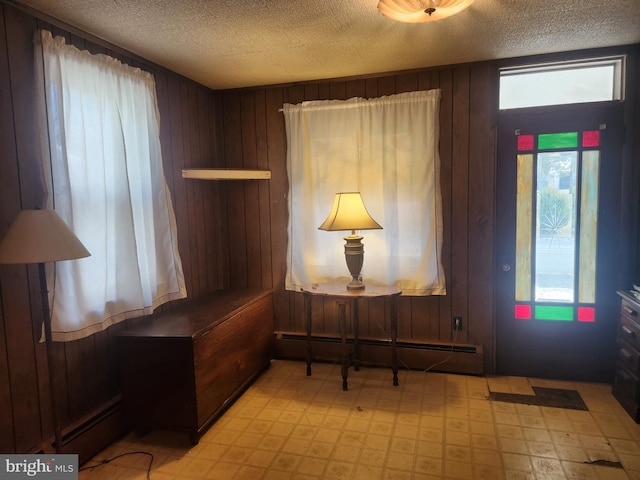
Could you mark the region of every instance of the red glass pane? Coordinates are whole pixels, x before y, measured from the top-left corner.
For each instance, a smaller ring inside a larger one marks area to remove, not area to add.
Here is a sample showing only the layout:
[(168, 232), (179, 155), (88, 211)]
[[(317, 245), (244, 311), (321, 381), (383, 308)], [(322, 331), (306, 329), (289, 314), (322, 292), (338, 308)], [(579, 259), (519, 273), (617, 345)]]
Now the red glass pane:
[(585, 147), (596, 147), (600, 145), (600, 132), (596, 130), (596, 131), (583, 131), (582, 146)]
[(578, 321), (581, 322), (587, 322), (591, 323), (595, 321), (595, 309), (592, 307), (578, 307)]
[(530, 319), (531, 317), (531, 306), (529, 305), (516, 305), (515, 308), (515, 318), (518, 319)]
[(529, 151), (533, 150), (534, 140), (534, 135), (519, 135), (517, 138), (517, 151)]

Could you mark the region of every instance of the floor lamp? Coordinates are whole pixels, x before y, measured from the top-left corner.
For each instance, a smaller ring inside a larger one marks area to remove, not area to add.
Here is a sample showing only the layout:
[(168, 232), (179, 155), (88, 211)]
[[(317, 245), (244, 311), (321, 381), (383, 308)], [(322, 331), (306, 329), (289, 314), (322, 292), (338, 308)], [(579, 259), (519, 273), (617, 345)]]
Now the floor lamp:
[(56, 453), (61, 453), (62, 445), (61, 429), (56, 402), (54, 375), (53, 370), (51, 319), (45, 270), (45, 263), (86, 257), (91, 255), (54, 210), (22, 210), (17, 217), (0, 243), (0, 264), (38, 264), (39, 277), (45, 339), (51, 398), (51, 403)]

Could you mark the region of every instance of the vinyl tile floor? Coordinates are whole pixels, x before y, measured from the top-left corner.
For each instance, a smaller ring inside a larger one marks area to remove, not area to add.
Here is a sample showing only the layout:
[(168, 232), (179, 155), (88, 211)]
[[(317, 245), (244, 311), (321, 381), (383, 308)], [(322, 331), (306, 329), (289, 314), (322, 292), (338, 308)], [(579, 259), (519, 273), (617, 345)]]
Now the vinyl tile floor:
[[(152, 431), (140, 439), (132, 433), (111, 445), (82, 467), (79, 479), (115, 479), (310, 480), (314, 479), (349, 480), (433, 480), (438, 479), (503, 480), (624, 480), (640, 480), (640, 428), (611, 396), (611, 385), (546, 380), (520, 377), (482, 377), (404, 370), (399, 373), (399, 386), (393, 387), (390, 369), (362, 367), (358, 372), (349, 370), (349, 391), (342, 391), (339, 364), (313, 364), (313, 375), (307, 378), (305, 363), (275, 359), (270, 366), (203, 435), (197, 446), (191, 446), (187, 434), (179, 432)], [(577, 390), (588, 407), (585, 411), (492, 401), (488, 399), (490, 391), (533, 395), (532, 385)]]

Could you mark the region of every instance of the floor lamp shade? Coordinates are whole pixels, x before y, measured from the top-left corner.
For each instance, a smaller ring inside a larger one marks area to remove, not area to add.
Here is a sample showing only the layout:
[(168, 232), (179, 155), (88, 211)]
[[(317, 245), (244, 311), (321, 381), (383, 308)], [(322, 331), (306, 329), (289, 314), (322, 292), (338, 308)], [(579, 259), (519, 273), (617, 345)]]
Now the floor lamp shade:
[(41, 263), (82, 258), (91, 255), (56, 212), (52, 210), (22, 210), (17, 217), (7, 233), (0, 243), (0, 264), (22, 264)]
[(52, 351), (52, 338), (51, 319), (45, 270), (45, 263), (86, 257), (91, 255), (84, 246), (54, 210), (22, 210), (18, 215), (3, 239), (0, 243), (0, 264), (38, 264), (42, 310), (51, 396), (51, 401), (56, 453), (62, 453), (62, 436), (56, 401), (55, 387), (54, 362)]
[(346, 231), (351, 230), (352, 234), (345, 237), (345, 256), (348, 268), (352, 277), (351, 282), (347, 285), (347, 289), (352, 290), (364, 289), (365, 285), (360, 279), (360, 272), (363, 264), (364, 252), (364, 246), (361, 241), (364, 236), (356, 235), (355, 230), (382, 229), (382, 226), (375, 221), (368, 212), (359, 192), (345, 192), (336, 194), (332, 208), (328, 216), (318, 229), (329, 231)]

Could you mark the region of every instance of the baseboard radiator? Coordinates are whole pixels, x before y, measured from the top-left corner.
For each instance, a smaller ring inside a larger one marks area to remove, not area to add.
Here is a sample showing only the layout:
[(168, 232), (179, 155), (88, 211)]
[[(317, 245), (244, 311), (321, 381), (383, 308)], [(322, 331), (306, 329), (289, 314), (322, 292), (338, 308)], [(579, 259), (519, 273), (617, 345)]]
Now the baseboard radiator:
[[(479, 375), (484, 375), (484, 353), (482, 345), (439, 342), (426, 342), (398, 339), (397, 344), (398, 365), (400, 369), (426, 370), (433, 366), (431, 371)], [(276, 335), (275, 348), (275, 358), (305, 361), (307, 346), (307, 338), (306, 333), (278, 331)], [(391, 339), (359, 338), (361, 365), (368, 366), (389, 367), (391, 360)], [(343, 350), (340, 337), (332, 335), (311, 335), (312, 361), (317, 362), (328, 362), (337, 363), (341, 362)], [(353, 346), (353, 339), (348, 339), (349, 348)]]
[[(122, 396), (118, 395), (117, 397), (70, 425), (63, 428), (62, 433), (62, 453), (79, 454), (79, 464), (82, 465), (113, 442), (127, 433), (130, 429), (125, 419), (122, 406)], [(31, 453), (51, 453), (55, 452), (54, 439), (50, 437)]]

